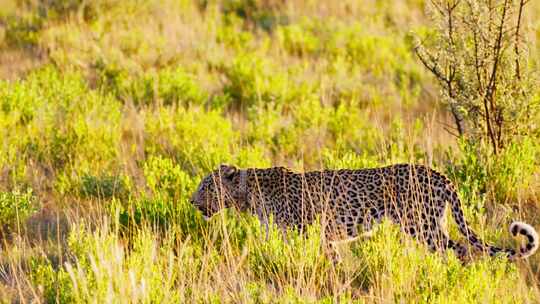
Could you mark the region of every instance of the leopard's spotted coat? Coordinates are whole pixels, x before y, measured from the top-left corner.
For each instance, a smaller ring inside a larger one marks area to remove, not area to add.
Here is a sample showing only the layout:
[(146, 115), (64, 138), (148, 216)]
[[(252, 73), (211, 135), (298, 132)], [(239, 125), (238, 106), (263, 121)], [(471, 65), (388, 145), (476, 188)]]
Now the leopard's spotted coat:
[(539, 244), (537, 232), (530, 225), (520, 222), (511, 223), (510, 231), (514, 236), (521, 234), (527, 238), (527, 244), (518, 250), (500, 248), (485, 243), (473, 232), (465, 219), (459, 198), (451, 182), (443, 175), (423, 165), (400, 164), (380, 168), (353, 170), (330, 170), (295, 173), (283, 167), (276, 167), (265, 169), (240, 169), (224, 165), (203, 179), (191, 201), (207, 218), (226, 207), (234, 207), (242, 211), (248, 211), (258, 216), (261, 221), (267, 225), (270, 215), (280, 228), (293, 227), (302, 230), (319, 216), (324, 225), (327, 238), (332, 241), (354, 239), (361, 233), (369, 232), (375, 223), (380, 222), (385, 217), (400, 225), (403, 231), (427, 245), (433, 250), (453, 249), (459, 257), (464, 258), (467, 253), (466, 247), (449, 238), (443, 223), (445, 211), (448, 204), (460, 231), (472, 246), (493, 256), (499, 253), (506, 254), (510, 260), (528, 257), (537, 250)]

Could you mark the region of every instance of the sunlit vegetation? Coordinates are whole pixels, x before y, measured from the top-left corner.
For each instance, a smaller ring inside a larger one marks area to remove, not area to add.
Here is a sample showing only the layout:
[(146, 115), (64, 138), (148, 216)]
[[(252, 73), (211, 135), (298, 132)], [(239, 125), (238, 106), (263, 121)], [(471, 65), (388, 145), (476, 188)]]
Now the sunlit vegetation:
[[(268, 240), (255, 217), (228, 210), (207, 221), (188, 203), (201, 178), (224, 162), (244, 167), (286, 166), (298, 171), (326, 168), (365, 168), (405, 162), (424, 163), (446, 174), (456, 185), (471, 226), (486, 240), (502, 246), (518, 246), (506, 228), (512, 220), (521, 219), (540, 229), (540, 126), (538, 85), (524, 84), (530, 117), (519, 116), (519, 130), (494, 153), (488, 136), (455, 136), (454, 118), (438, 81), (414, 53), (420, 38), (428, 51), (437, 49), (436, 18), (421, 0), (372, 1), (300, 1), (244, 0), (38, 1), (0, 0), (0, 302), (91, 303), (314, 303), (535, 303), (540, 301), (540, 254), (518, 263), (482, 256), (465, 266), (452, 254), (435, 254), (399, 232), (399, 228), (383, 222), (372, 237), (340, 246), (343, 259), (338, 265), (331, 260), (317, 224), (305, 236), (291, 231), (285, 240), (279, 230), (271, 229)], [(523, 70), (537, 71), (540, 64), (540, 3), (528, 1), (522, 20)], [(448, 227), (454, 238), (460, 237), (451, 218)]]

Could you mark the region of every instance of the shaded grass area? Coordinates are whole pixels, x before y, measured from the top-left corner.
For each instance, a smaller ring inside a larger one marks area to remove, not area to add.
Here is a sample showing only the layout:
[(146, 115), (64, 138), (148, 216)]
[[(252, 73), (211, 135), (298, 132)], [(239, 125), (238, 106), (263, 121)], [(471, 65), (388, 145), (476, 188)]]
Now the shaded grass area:
[[(136, 4), (104, 0), (84, 1), (7, 2), (0, 10), (0, 52), (14, 54), (1, 69), (0, 94), (0, 216), (2, 244), (0, 259), (0, 293), (2, 301), (33, 300), (45, 302), (319, 302), (401, 302), (422, 303), (538, 302), (539, 257), (511, 265), (501, 259), (482, 258), (464, 268), (454, 256), (434, 254), (399, 233), (398, 228), (386, 223), (377, 229), (374, 237), (343, 246), (345, 261), (336, 266), (327, 258), (325, 241), (316, 225), (303, 237), (291, 232), (286, 241), (273, 229), (267, 241), (255, 217), (226, 212), (206, 223), (187, 201), (202, 177), (223, 162), (245, 167), (287, 166), (299, 170), (322, 168), (365, 168), (401, 162), (425, 163), (445, 173), (457, 184), (467, 218), (484, 239), (500, 245), (513, 246), (505, 227), (513, 219), (523, 219), (538, 227), (539, 145), (535, 133), (510, 147), (497, 159), (491, 158), (482, 144), (456, 140), (443, 129), (450, 119), (436, 102), (433, 81), (413, 56), (408, 31), (429, 32), (421, 1), (396, 1), (392, 4), (344, 1), (339, 4), (268, 1), (141, 1)], [(533, 18), (540, 15), (539, 7), (535, 3), (528, 20), (537, 34), (540, 28)], [(537, 65), (539, 58), (531, 50), (530, 62)], [(456, 228), (450, 220), (450, 234), (458, 236)]]

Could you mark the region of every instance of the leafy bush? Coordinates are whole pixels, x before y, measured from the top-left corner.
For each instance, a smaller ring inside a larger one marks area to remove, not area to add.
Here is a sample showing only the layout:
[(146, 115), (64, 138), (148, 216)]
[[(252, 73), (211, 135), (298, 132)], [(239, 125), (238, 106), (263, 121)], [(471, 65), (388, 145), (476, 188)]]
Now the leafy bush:
[(31, 188), (25, 191), (15, 190), (8, 192), (0, 192), (0, 228), (17, 229), (22, 226), (24, 226), (26, 219), (30, 217), (34, 212), (38, 210), (38, 204)]
[(290, 24), (290, 25), (279, 27), (277, 31), (277, 37), (279, 41), (284, 47), (287, 51), (294, 55), (301, 56), (309, 55), (317, 53), (321, 47), (321, 43), (316, 35), (310, 30), (309, 25), (305, 26), (302, 24)]
[(161, 155), (173, 158), (186, 172), (200, 174), (214, 170), (218, 164), (229, 162), (232, 158), (232, 146), (237, 142), (238, 134), (233, 129), (230, 121), (222, 117), (218, 110), (206, 111), (200, 109), (189, 111), (182, 108), (161, 108), (157, 111), (148, 113), (146, 120), (146, 150), (149, 155)]
[(158, 77), (158, 94), (157, 94), (162, 101), (164, 105), (176, 104), (193, 105), (204, 105), (206, 98), (206, 94), (196, 83), (193, 77), (180, 69), (174, 70), (163, 70), (159, 72)]
[(460, 185), (460, 189), (465, 196), (467, 201), (471, 201), (478, 197), (484, 198), (489, 194), (493, 195), (487, 198), (503, 202), (509, 202), (516, 201), (519, 197), (519, 193), (528, 188), (533, 181), (536, 164), (537, 152), (536, 144), (525, 138), (522, 142), (517, 142), (513, 143), (498, 155), (493, 155), (485, 145), (477, 143), (473, 141), (464, 140), (460, 142), (460, 148), (462, 152), (461, 157), (457, 159), (456, 164), (448, 167), (447, 170), (452, 178)]
[(143, 169), (147, 184), (152, 194), (163, 194), (174, 199), (185, 198), (189, 197), (190, 193), (195, 189), (196, 185), (194, 180), (178, 166), (174, 164), (172, 160), (158, 156), (151, 156), (145, 163)]
[(138, 77), (130, 76), (128, 71), (123, 70), (113, 67), (108, 67), (104, 66), (100, 72), (100, 84), (110, 90), (114, 91), (117, 97), (122, 100), (130, 101), (139, 106), (147, 105), (160, 104), (165, 106), (176, 105), (188, 106), (193, 105), (205, 105), (207, 98), (205, 93), (196, 83), (193, 76), (187, 73), (182, 69), (164, 69), (157, 72), (148, 72)]
[[(2, 239), (0, 261), (0, 302), (274, 303), (371, 303), (390, 302), (417, 303), (538, 302), (538, 255), (519, 263), (480, 257), (464, 268), (452, 254), (432, 253), (388, 224), (379, 225), (372, 239), (338, 245), (342, 263), (332, 264), (328, 245), (317, 224), (304, 233), (290, 232), (285, 236), (272, 225), (268, 239), (256, 216), (225, 209), (207, 222), (188, 201), (200, 180), (224, 162), (243, 168), (282, 165), (298, 171), (327, 168), (367, 168), (403, 162), (423, 163), (446, 171), (463, 200), (465, 216), (483, 239), (501, 246), (514, 246), (504, 224), (516, 217), (537, 226), (539, 133), (521, 131), (538, 129), (536, 117), (528, 117), (528, 128), (519, 128), (519, 139), (505, 145), (505, 152), (491, 154), (485, 142), (457, 141), (445, 129), (449, 119), (438, 105), (436, 82), (414, 57), (410, 29), (419, 29), (424, 37), (435, 35), (423, 8), (423, 0), (376, 1), (373, 6), (357, 1), (323, 1), (228, 0), (206, 1), (145, 0), (139, 1), (81, 0), (9, 1), (0, 4), (0, 79), (0, 105), (0, 190), (0, 220), (9, 236)], [(540, 64), (536, 45), (522, 43), (535, 40), (534, 34), (524, 31), (519, 34), (518, 49), (531, 71)], [(509, 82), (513, 87), (508, 92), (498, 85), (495, 95), (511, 102), (513, 92), (527, 92), (516, 99), (531, 98), (533, 107), (540, 98), (529, 83)], [(529, 0), (522, 26), (538, 17), (538, 4)], [(509, 114), (535, 113), (536, 108), (522, 108)], [(458, 236), (456, 225), (449, 224), (450, 236)], [(461, 56), (453, 62), (469, 64), (468, 56)], [(510, 56), (516, 48), (508, 48), (503, 56)], [(31, 215), (44, 203), (41, 213)], [(503, 60), (508, 68), (517, 64)]]
[(186, 173), (170, 159), (152, 155), (144, 164), (143, 171), (149, 193), (142, 193), (139, 197), (133, 196), (113, 199), (108, 206), (111, 216), (118, 219), (118, 223), (125, 233), (144, 227), (148, 227), (162, 232), (173, 228), (183, 237), (190, 236), (198, 240), (201, 236), (202, 218), (196, 215), (195, 209), (188, 201), (197, 184), (195, 180)]
[(282, 281), (295, 282), (304, 282), (308, 281), (319, 289), (325, 289), (330, 276), (331, 261), (328, 259), (321, 236), (320, 225), (315, 225), (310, 228), (305, 235), (301, 236), (296, 231), (288, 231), (288, 233), (283, 233), (272, 225), (270, 230), (268, 239), (264, 239), (264, 243), (258, 240), (265, 238), (265, 232), (262, 231), (249, 241), (256, 243), (250, 246), (249, 264), (256, 277), (262, 280), (273, 284), (278, 288), (284, 288)]
[(283, 4), (278, 1), (243, 0), (226, 0), (222, 2), (222, 10), (226, 16), (232, 14), (244, 19), (253, 26), (262, 28), (263, 30), (272, 31), (276, 26), (287, 22), (287, 16), (278, 14), (278, 10)]
[(46, 301), (50, 303), (69, 303), (74, 301), (73, 286), (68, 273), (62, 269), (55, 269), (49, 260), (41, 258), (35, 258), (30, 261), (30, 281), (37, 286), (41, 294)]
[[(527, 63), (527, 49), (523, 42), (529, 35), (521, 35), (527, 30), (522, 17), (529, 7), (526, 2), (500, 1), (495, 4), (490, 1), (478, 1), (473, 5), (462, 3), (451, 4), (435, 1), (428, 6), (437, 29), (432, 35), (423, 38), (433, 43), (428, 46), (418, 42), (415, 50), (418, 57), (427, 70), (435, 76), (438, 81), (443, 102), (449, 107), (454, 119), (455, 126), (459, 134), (473, 140), (489, 143), (495, 156), (508, 146), (536, 131), (537, 125), (531, 122), (540, 116), (538, 100), (533, 89), (539, 81), (533, 67)], [(510, 47), (514, 51), (506, 51)]]
[[(128, 255), (115, 235), (105, 231), (89, 232), (83, 226), (71, 234), (69, 240), (69, 247), (75, 258), (74, 263), (66, 263), (58, 272), (61, 277), (68, 277), (69, 281), (59, 281), (60, 287), (65, 293), (70, 295), (75, 302), (85, 302), (93, 300), (101, 301), (107, 299), (114, 299), (118, 300), (125, 299), (162, 302), (167, 301), (175, 302), (180, 300), (178, 289), (174, 288), (174, 282), (179, 279), (171, 264), (166, 263), (161, 252), (155, 239), (152, 238), (150, 233), (138, 234), (134, 242), (132, 252)], [(147, 276), (153, 274), (152, 278)]]
[(41, 184), (33, 183), (31, 187), (50, 187), (56, 182), (55, 177), (63, 178), (69, 181), (76, 179), (75, 168), (81, 172), (96, 170), (113, 169), (120, 135), (120, 117), (119, 102), (109, 96), (105, 96), (94, 90), (89, 89), (80, 73), (61, 73), (50, 66), (30, 73), (26, 79), (13, 82), (4, 81), (0, 83), (0, 124), (2, 128), (0, 133), (5, 143), (0, 149), (6, 158), (25, 164), (30, 164), (38, 170), (47, 171), (50, 176)]
[(277, 74), (272, 69), (270, 62), (254, 55), (244, 54), (233, 59), (232, 63), (224, 67), (224, 72), (227, 77), (228, 81), (223, 90), (227, 94), (232, 98), (237, 108), (248, 107), (278, 100), (282, 97), (283, 92), (287, 89), (287, 80), (286, 75), (281, 74)]
[[(358, 258), (357, 262), (365, 266), (357, 280), (366, 287), (375, 286), (380, 289), (374, 289), (374, 295), (388, 300), (402, 302), (438, 303), (461, 302), (465, 303), (492, 302), (500, 301), (505, 302), (526, 301), (531, 295), (527, 289), (520, 286), (517, 269), (514, 265), (506, 263), (503, 259), (485, 259), (464, 267), (452, 252), (448, 252), (446, 259), (437, 254), (430, 254), (406, 238), (396, 226), (391, 226), (386, 223), (376, 229), (372, 240), (365, 242), (360, 242), (353, 249), (354, 255)], [(491, 286), (499, 286), (498, 290), (493, 290)], [(513, 294), (511, 290), (519, 290), (518, 294)]]
[[(49, 67), (34, 72), (25, 80), (12, 83), (4, 82), (0, 83), (0, 92), (2, 99), (2, 106), (3, 122), (9, 122), (5, 126), (11, 128), (12, 134), (28, 129), (33, 131), (22, 138), (29, 137), (36, 140), (34, 144), (39, 145), (45, 140), (51, 140), (50, 146), (43, 149), (51, 149), (49, 157), (42, 154), (41, 158), (75, 158), (75, 155), (69, 155), (70, 152), (62, 150), (82, 141), (84, 137), (103, 136), (105, 141), (113, 139), (112, 129), (103, 128), (99, 125), (117, 120), (119, 116), (117, 102), (108, 96), (103, 96), (88, 88), (80, 73), (68, 73), (61, 75), (59, 71)], [(97, 140), (91, 144), (86, 143), (87, 152), (93, 151), (92, 147), (104, 147), (99, 145), (101, 141)], [(110, 153), (104, 153), (103, 157), (110, 156)], [(110, 122), (109, 127), (114, 125)]]
[(39, 37), (39, 31), (43, 28), (44, 19), (37, 14), (33, 13), (28, 13), (20, 16), (12, 15), (2, 18), (1, 18), (5, 26), (4, 40), (6, 45), (11, 47), (30, 48), (37, 46)]
[(90, 175), (84, 175), (81, 179), (81, 185), (80, 192), (83, 196), (88, 197), (92, 197), (102, 199), (109, 199), (113, 197), (124, 197), (127, 195), (128, 187), (128, 183), (125, 179), (120, 176), (110, 176), (106, 175), (98, 177)]
[(239, 51), (247, 49), (250, 49), (250, 44), (253, 43), (254, 39), (252, 32), (243, 29), (241, 20), (228, 15), (227, 21), (223, 25), (219, 27), (218, 31), (216, 34), (216, 42), (221, 43), (228, 47)]

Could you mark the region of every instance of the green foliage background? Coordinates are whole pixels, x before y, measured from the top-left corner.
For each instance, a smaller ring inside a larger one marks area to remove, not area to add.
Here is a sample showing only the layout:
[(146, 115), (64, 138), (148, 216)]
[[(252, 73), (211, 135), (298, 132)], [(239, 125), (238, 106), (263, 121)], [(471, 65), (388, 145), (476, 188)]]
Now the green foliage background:
[[(403, 162), (425, 163), (445, 173), (456, 183), (470, 223), (488, 242), (514, 247), (506, 228), (512, 219), (522, 219), (540, 228), (538, 205), (540, 194), (540, 135), (531, 134), (514, 143), (495, 160), (483, 144), (460, 141), (445, 130), (452, 121), (447, 109), (440, 105), (434, 80), (413, 55), (411, 32), (426, 36), (433, 32), (422, 1), (281, 1), (265, 0), (180, 1), (166, 0), (28, 1), (0, 0), (0, 301), (151, 303), (177, 302), (275, 303), (307, 302), (410, 303), (533, 303), (539, 301), (540, 258), (536, 256), (514, 265), (501, 259), (480, 257), (465, 268), (453, 255), (436, 255), (399, 233), (398, 228), (386, 223), (378, 227), (373, 238), (343, 245), (344, 262), (336, 266), (329, 260), (317, 224), (303, 237), (291, 232), (285, 243), (280, 232), (272, 230), (267, 241), (254, 217), (225, 211), (206, 223), (187, 201), (202, 177), (224, 162), (246, 167), (288, 166), (298, 171), (325, 168), (365, 168)], [(529, 64), (539, 66), (540, 50), (535, 41), (540, 37), (540, 5), (530, 2), (526, 19), (529, 30)], [(451, 234), (458, 238), (458, 232), (449, 220)]]

